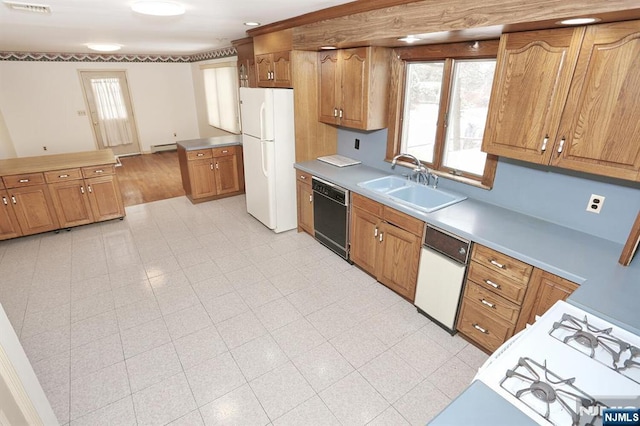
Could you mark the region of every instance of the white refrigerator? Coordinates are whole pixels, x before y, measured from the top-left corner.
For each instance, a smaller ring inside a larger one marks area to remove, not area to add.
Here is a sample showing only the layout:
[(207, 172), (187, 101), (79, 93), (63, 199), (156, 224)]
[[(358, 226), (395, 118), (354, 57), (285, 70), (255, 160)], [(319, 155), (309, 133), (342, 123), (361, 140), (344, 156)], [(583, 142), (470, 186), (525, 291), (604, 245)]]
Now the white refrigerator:
[(296, 193), (295, 171), (293, 167), (295, 160), (295, 145), (293, 89), (244, 88), (240, 87), (240, 95), (246, 200), (248, 213), (277, 233), (297, 228)]

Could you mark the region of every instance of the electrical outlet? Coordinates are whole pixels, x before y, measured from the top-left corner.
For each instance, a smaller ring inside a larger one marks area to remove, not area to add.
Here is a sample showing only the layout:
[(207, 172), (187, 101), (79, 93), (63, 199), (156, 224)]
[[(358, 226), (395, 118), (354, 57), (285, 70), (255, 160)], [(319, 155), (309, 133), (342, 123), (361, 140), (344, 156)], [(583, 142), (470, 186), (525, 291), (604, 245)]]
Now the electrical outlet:
[(599, 214), (603, 207), (605, 197), (600, 195), (592, 194), (587, 205), (586, 211), (594, 213)]
[(47, 151), (47, 146), (43, 146), (43, 151)]
[(357, 138), (356, 137), (355, 142), (354, 148), (357, 150), (359, 150), (360, 142), (361, 141)]
[(177, 137), (177, 133), (174, 132), (173, 135), (175, 137)]

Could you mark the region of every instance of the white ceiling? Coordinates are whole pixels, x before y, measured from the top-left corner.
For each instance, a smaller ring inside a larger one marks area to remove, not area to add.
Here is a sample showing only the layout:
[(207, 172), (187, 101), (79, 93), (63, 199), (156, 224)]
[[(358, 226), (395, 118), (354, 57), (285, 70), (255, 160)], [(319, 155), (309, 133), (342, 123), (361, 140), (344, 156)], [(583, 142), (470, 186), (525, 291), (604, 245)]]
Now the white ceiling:
[(138, 14), (129, 9), (134, 0), (16, 0), (20, 2), (51, 6), (51, 14), (14, 11), (4, 4), (0, 4), (0, 51), (91, 53), (85, 43), (116, 43), (124, 46), (118, 53), (189, 54), (208, 51), (230, 46), (232, 40), (246, 37), (244, 22), (257, 21), (264, 25), (310, 12), (349, 2), (342, 0), (177, 0), (186, 6), (186, 13), (178, 17), (153, 17)]

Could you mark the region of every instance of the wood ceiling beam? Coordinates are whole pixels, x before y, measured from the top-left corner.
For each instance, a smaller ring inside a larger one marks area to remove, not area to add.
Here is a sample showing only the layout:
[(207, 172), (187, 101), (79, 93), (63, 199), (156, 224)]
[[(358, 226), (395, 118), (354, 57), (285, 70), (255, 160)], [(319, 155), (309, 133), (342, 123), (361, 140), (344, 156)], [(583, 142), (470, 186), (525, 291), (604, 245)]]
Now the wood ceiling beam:
[[(410, 34), (420, 34), (446, 32), (457, 32), (477, 28), (501, 26), (504, 31), (518, 31), (558, 26), (557, 21), (571, 17), (586, 16), (597, 16), (607, 21), (637, 19), (640, 15), (638, 0), (617, 0), (603, 1), (583, 0), (485, 0), (481, 2), (466, 0), (425, 0), (413, 2), (386, 0), (372, 0), (365, 3), (378, 8), (358, 12), (353, 7), (366, 8), (362, 1), (355, 2), (309, 14), (283, 22), (297, 23), (293, 29), (293, 48), (301, 50), (315, 50), (324, 45), (334, 45), (340, 47), (348, 47), (356, 45), (376, 44), (376, 40), (391, 39)], [(342, 12), (349, 11), (346, 15), (322, 19), (323, 12), (330, 16), (338, 11)], [(300, 24), (309, 20), (313, 22)]]

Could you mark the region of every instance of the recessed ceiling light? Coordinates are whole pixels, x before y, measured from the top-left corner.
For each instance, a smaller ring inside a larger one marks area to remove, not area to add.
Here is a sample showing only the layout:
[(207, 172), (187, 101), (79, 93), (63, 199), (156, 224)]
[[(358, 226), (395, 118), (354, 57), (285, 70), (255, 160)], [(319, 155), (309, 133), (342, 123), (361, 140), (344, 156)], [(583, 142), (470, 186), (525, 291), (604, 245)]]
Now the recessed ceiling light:
[(95, 51), (104, 52), (111, 52), (120, 50), (122, 47), (122, 45), (111, 43), (87, 43), (86, 46), (90, 49)]
[(596, 18), (571, 18), (573, 19), (568, 19), (560, 21), (559, 24), (566, 25), (583, 25), (592, 23), (600, 21), (600, 19)]
[(257, 26), (262, 25), (258, 22), (245, 22), (244, 25), (247, 26)]
[(131, 7), (133, 11), (141, 14), (157, 16), (177, 16), (185, 13), (185, 9), (184, 5), (174, 2), (168, 1), (144, 0), (133, 3)]
[(408, 43), (412, 43), (416, 41), (420, 40), (420, 39), (412, 35), (408, 35), (408, 36), (400, 38), (397, 39), (400, 41), (402, 41)]
[(335, 46), (321, 46), (320, 49), (323, 50), (335, 50), (338, 48)]

